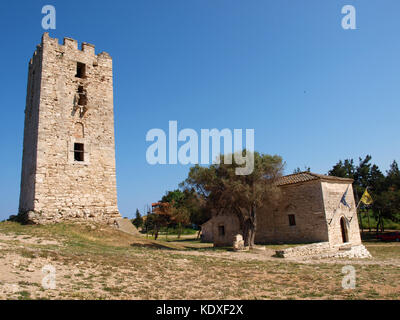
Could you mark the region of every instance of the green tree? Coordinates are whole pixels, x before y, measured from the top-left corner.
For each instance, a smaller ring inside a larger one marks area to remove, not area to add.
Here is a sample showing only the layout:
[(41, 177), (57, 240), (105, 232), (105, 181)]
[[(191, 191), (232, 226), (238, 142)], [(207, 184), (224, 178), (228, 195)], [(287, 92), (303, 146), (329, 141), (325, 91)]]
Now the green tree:
[[(238, 218), (240, 226), (246, 246), (254, 247), (254, 240), (257, 227), (257, 210), (261, 207), (265, 205), (273, 206), (277, 201), (279, 197), (279, 189), (273, 182), (282, 175), (283, 169), (283, 165), (282, 158), (278, 156), (264, 155), (257, 152), (246, 154), (250, 151), (243, 150), (242, 155), (246, 155), (254, 159), (254, 169), (252, 173), (248, 175), (236, 175), (235, 169), (242, 166), (235, 161), (235, 157), (231, 155), (220, 155), (221, 164), (214, 164), (208, 167), (195, 166), (190, 169), (188, 176), (184, 184), (187, 188), (194, 188), (197, 193), (204, 197), (214, 214), (230, 214), (234, 215)], [(232, 158), (232, 164), (225, 164), (224, 157)]]
[(294, 168), (293, 174), (304, 172), (311, 172), (311, 168), (306, 166), (305, 165), (303, 170), (299, 167), (298, 166), (295, 170)]
[(389, 189), (391, 187), (396, 189), (400, 189), (400, 171), (397, 162), (394, 160), (390, 166), (390, 168), (387, 172), (386, 185)]
[(178, 231), (178, 239), (180, 238), (183, 228), (191, 222), (191, 216), (193, 212), (197, 209), (193, 200), (193, 194), (187, 190), (182, 191), (178, 189), (172, 191), (168, 191), (161, 201), (162, 202), (171, 204), (171, 217), (170, 226), (176, 226)]
[(139, 210), (137, 208), (136, 212), (136, 216), (132, 221), (132, 223), (137, 227), (135, 228), (139, 228), (143, 226), (143, 219), (141, 215)]
[(383, 218), (395, 221), (399, 221), (400, 203), (400, 171), (397, 162), (394, 160), (387, 172), (386, 176), (382, 173), (377, 165), (371, 163), (372, 156), (368, 155), (363, 158), (360, 157), (358, 166), (354, 166), (353, 159), (348, 159), (344, 161), (340, 161), (329, 171), (329, 175), (352, 178), (354, 179), (353, 188), (356, 201), (358, 201), (367, 187), (374, 201), (372, 205), (366, 209), (372, 209), (373, 214), (377, 222), (377, 229), (384, 230)]
[(355, 169), (353, 159), (347, 159), (343, 161), (341, 160), (333, 166), (333, 167), (328, 173), (329, 175), (334, 176), (354, 179)]
[(161, 227), (168, 227), (171, 223), (173, 208), (172, 204), (171, 204), (167, 202), (160, 202), (158, 206), (154, 208), (153, 212), (150, 215), (152, 221), (155, 240), (157, 240)]

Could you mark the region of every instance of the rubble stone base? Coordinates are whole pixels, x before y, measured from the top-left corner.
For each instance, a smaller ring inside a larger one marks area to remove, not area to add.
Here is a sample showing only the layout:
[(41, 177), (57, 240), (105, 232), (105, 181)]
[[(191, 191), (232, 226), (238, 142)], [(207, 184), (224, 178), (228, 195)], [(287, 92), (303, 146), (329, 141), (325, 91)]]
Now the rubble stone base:
[(340, 250), (336, 251), (336, 252), (323, 254), (320, 258), (372, 258), (372, 256), (369, 252), (364, 245), (360, 244), (362, 245), (357, 245), (353, 246), (348, 250)]
[(276, 256), (283, 258), (311, 258), (315, 259), (324, 258), (371, 258), (372, 256), (365, 247), (365, 246), (361, 244), (357, 245), (345, 244), (332, 246), (327, 242), (321, 242), (302, 246), (292, 247), (285, 249), (276, 251)]
[(48, 213), (44, 214), (41, 212), (29, 211), (25, 213), (21, 213), (16, 216), (11, 216), (9, 220), (17, 221), (26, 224), (51, 224), (63, 222), (99, 223), (104, 224), (115, 225), (116, 219), (121, 218), (120, 212), (103, 212), (80, 214), (82, 213), (54, 213), (50, 214)]

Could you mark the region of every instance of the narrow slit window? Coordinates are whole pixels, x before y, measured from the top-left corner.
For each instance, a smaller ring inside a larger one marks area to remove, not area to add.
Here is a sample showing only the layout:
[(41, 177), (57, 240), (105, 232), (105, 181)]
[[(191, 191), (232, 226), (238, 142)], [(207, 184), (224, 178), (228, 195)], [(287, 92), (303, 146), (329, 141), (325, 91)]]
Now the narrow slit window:
[(76, 77), (81, 78), (85, 78), (86, 74), (86, 65), (83, 63), (77, 62), (77, 70)]
[(74, 143), (74, 160), (77, 161), (84, 161), (84, 144), (80, 143)]
[(219, 226), (218, 227), (218, 233), (220, 237), (221, 237), (225, 236), (225, 229), (223, 225)]
[(289, 224), (290, 226), (294, 226), (296, 225), (295, 216), (294, 214), (289, 214), (288, 216), (289, 220)]

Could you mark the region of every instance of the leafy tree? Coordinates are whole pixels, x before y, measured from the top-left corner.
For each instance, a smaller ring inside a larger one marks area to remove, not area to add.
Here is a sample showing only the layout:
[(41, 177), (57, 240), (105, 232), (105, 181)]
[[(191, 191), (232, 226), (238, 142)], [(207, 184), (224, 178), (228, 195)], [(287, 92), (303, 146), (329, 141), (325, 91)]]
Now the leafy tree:
[(396, 221), (400, 219), (398, 214), (400, 211), (400, 171), (397, 162), (394, 160), (387, 172), (386, 176), (382, 173), (377, 165), (371, 163), (372, 156), (367, 155), (364, 159), (360, 157), (358, 166), (354, 166), (353, 159), (348, 159), (344, 161), (340, 161), (329, 171), (329, 175), (352, 178), (354, 179), (353, 188), (356, 201), (358, 201), (367, 187), (374, 201), (370, 207), (377, 222), (377, 229), (384, 230), (383, 220), (384, 218)]
[(304, 170), (300, 169), (300, 167), (297, 167), (295, 170), (294, 168), (293, 174), (304, 172), (311, 172), (311, 168), (306, 166), (304, 166)]
[(400, 171), (397, 162), (394, 160), (391, 165), (389, 170), (387, 172), (387, 176), (386, 183), (388, 188), (393, 187), (391, 188), (400, 189)]
[(139, 210), (137, 208), (136, 212), (136, 216), (135, 219), (132, 220), (132, 223), (137, 227), (135, 228), (139, 228), (143, 226), (143, 219), (141, 215)]
[(329, 175), (334, 176), (354, 179), (355, 169), (353, 159), (347, 159), (343, 161), (341, 160), (333, 166), (333, 167), (328, 173)]
[[(180, 238), (181, 232), (183, 227), (191, 223), (198, 226), (202, 224), (212, 217), (209, 210), (205, 206), (205, 202), (203, 198), (192, 188), (184, 188), (183, 190), (177, 189), (172, 191), (168, 191), (165, 196), (164, 195), (160, 202), (167, 202), (172, 204), (174, 209), (171, 212), (171, 221), (170, 225), (177, 226), (178, 230), (178, 238)], [(180, 186), (183, 187), (182, 183)], [(199, 237), (200, 229), (198, 235)]]
[(182, 231), (183, 227), (189, 224), (190, 220), (190, 214), (188, 209), (184, 206), (180, 206), (178, 207), (173, 207), (173, 209), (171, 213), (172, 219), (173, 222), (177, 225), (178, 229), (178, 239), (180, 238)]
[(368, 185), (369, 189), (373, 192), (378, 194), (385, 190), (386, 179), (384, 175), (380, 170), (377, 165), (373, 164), (370, 169)]
[(355, 183), (355, 190), (357, 194), (357, 199), (360, 199), (365, 189), (369, 186), (369, 182), (371, 181), (371, 156), (367, 155), (363, 160), (360, 156), (359, 160), (359, 164), (356, 168), (354, 175)]
[(157, 240), (159, 233), (161, 227), (167, 227), (171, 222), (172, 211), (173, 209), (171, 204), (167, 202), (160, 202), (158, 206), (154, 209), (152, 215), (151, 213), (151, 217), (153, 224), (155, 240)]
[(190, 213), (190, 222), (195, 225), (199, 226), (207, 221), (211, 218), (211, 209), (207, 205), (206, 199), (195, 191), (193, 187), (189, 189), (184, 189), (185, 199), (185, 206), (189, 209)]
[[(246, 246), (254, 247), (254, 241), (257, 224), (257, 210), (264, 205), (274, 205), (278, 199), (279, 195), (279, 191), (277, 187), (274, 183), (275, 179), (282, 175), (283, 167), (282, 158), (278, 156), (265, 155), (255, 152), (250, 155), (254, 160), (254, 169), (252, 173), (248, 175), (236, 175), (235, 169), (241, 167), (232, 155), (220, 155), (221, 164), (214, 164), (208, 167), (203, 167), (196, 165), (190, 169), (188, 177), (183, 184), (188, 188), (192, 188), (205, 199), (207, 205), (216, 215), (221, 214), (230, 214), (234, 215), (238, 218), (240, 227), (244, 240)], [(232, 158), (232, 164), (225, 164), (224, 157)], [(246, 155), (249, 151), (243, 150), (242, 155)]]
[(182, 231), (183, 227), (187, 225), (191, 222), (191, 214), (198, 209), (194, 201), (194, 194), (188, 190), (183, 191), (176, 189), (177, 190), (167, 192), (165, 196), (162, 198), (161, 202), (170, 203), (171, 207), (171, 212), (170, 210), (171, 218), (170, 225), (175, 225), (178, 229), (178, 239), (180, 238)]
[(149, 212), (143, 219), (143, 226), (146, 233), (146, 236), (150, 231), (154, 230), (155, 223), (154, 221), (155, 219), (154, 214)]
[(183, 206), (184, 204), (185, 199), (185, 195), (181, 190), (177, 189), (173, 191), (169, 191), (162, 197), (161, 202), (166, 202), (171, 203), (173, 202), (176, 207)]

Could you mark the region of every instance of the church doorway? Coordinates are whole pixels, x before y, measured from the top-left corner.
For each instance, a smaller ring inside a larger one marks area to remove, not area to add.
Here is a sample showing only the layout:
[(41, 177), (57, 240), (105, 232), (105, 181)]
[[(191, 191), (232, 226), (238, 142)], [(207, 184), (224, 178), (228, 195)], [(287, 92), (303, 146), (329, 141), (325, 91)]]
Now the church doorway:
[(340, 222), (341, 231), (342, 239), (343, 243), (349, 242), (348, 241), (348, 235), (345, 219), (344, 217), (341, 217)]

